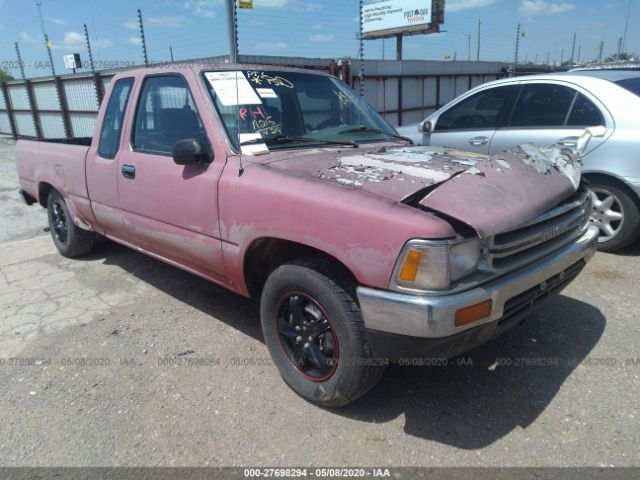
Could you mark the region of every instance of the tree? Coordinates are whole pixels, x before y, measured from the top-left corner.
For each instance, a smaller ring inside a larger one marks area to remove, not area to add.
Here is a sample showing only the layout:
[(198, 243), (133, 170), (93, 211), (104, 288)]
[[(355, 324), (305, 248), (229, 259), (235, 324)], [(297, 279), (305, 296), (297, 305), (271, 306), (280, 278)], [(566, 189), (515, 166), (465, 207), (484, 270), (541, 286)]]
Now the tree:
[(14, 80), (14, 77), (7, 71), (3, 69), (0, 69), (0, 81)]
[(635, 55), (631, 53), (625, 52), (621, 52), (618, 58), (617, 53), (610, 56), (605, 59), (605, 62), (628, 61), (632, 59)]

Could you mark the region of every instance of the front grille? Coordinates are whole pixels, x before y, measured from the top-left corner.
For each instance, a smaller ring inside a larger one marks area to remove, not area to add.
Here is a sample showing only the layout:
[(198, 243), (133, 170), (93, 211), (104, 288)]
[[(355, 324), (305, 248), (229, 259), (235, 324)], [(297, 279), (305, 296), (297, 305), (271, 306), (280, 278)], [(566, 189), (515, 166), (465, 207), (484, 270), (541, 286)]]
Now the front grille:
[(531, 288), (513, 297), (506, 302), (504, 308), (503, 316), (498, 323), (501, 324), (507, 321), (511, 318), (524, 310), (531, 309), (545, 299), (558, 293), (574, 279), (578, 275), (585, 265), (584, 259), (583, 259), (554, 276), (548, 279), (540, 285)]
[(547, 212), (531, 222), (514, 230), (496, 235), (489, 238), (485, 247), (485, 266), (497, 272), (504, 272), (509, 271), (548, 255), (574, 241), (582, 235), (588, 229), (591, 210), (591, 199), (589, 190), (582, 189), (565, 203)]

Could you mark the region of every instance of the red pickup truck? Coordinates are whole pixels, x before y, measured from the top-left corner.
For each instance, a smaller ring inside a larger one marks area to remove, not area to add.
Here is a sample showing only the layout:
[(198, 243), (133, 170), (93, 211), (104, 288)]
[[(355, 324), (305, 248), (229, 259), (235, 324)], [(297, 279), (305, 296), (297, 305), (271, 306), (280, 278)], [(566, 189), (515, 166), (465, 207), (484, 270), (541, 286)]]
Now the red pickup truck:
[(47, 207), (52, 238), (61, 254), (72, 257), (89, 253), (98, 234), (260, 301), (264, 338), (274, 362), (291, 388), (305, 398), (328, 407), (346, 405), (376, 385), (388, 361), (420, 357), (452, 357), (489, 340), (517, 323), (573, 280), (593, 254), (598, 229), (589, 225), (590, 195), (580, 180), (580, 158), (568, 148), (524, 146), (490, 157), (442, 148), (412, 146), (343, 82), (322, 73), (274, 67), (226, 64), (142, 69), (120, 73), (113, 78), (98, 116), (94, 137), (67, 140), (17, 141), (17, 165), (24, 201)]

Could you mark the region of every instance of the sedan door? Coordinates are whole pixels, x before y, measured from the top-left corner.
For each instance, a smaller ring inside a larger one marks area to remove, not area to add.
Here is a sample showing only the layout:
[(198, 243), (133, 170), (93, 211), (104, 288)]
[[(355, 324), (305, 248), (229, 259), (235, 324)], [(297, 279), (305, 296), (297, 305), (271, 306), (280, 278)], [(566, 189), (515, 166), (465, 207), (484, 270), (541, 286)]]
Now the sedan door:
[(517, 83), (492, 86), (470, 95), (443, 111), (432, 120), (432, 131), (424, 143), (430, 145), (448, 147), (484, 154), (488, 154), (491, 141), (497, 129), (508, 115), (511, 109), (512, 103), (518, 88)]
[[(607, 112), (588, 92), (580, 91), (569, 83), (549, 81), (524, 82), (512, 113), (506, 125), (498, 130), (491, 141), (489, 152), (491, 154), (528, 142), (543, 145), (560, 144), (570, 147), (576, 147), (578, 139), (586, 127), (607, 126)], [(593, 138), (589, 144), (589, 152), (602, 142), (604, 138)]]

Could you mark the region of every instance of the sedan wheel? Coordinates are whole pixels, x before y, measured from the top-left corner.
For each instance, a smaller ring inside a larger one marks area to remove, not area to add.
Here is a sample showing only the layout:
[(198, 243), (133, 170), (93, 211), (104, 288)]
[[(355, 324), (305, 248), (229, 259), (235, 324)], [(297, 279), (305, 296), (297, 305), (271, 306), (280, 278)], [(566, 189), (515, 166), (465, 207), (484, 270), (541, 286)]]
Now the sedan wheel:
[(624, 217), (625, 215), (624, 208), (620, 199), (615, 196), (612, 192), (599, 188), (593, 188), (593, 209), (591, 217), (591, 223), (598, 227), (600, 231), (598, 242), (603, 243), (611, 240), (620, 233), (624, 225)]

